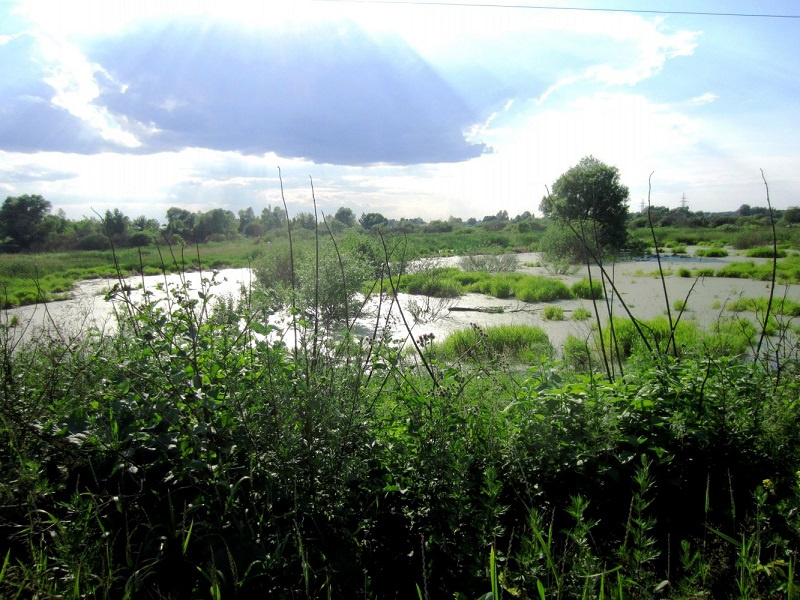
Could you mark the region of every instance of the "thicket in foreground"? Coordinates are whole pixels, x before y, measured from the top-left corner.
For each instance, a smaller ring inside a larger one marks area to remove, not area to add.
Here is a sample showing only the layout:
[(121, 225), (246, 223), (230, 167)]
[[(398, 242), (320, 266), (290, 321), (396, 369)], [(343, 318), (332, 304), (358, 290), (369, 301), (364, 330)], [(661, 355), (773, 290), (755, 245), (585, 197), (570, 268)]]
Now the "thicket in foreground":
[[(796, 597), (800, 504), (797, 348), (789, 335), (756, 347), (750, 357), (677, 352), (671, 315), (664, 346), (642, 339), (623, 354), (613, 320), (597, 336), (606, 369), (599, 375), (590, 363), (584, 374), (569, 374), (550, 359), (551, 346), (534, 332), (473, 332), (448, 350), (426, 334), (393, 341), (381, 326), (401, 284), (388, 259), (379, 272), (380, 310), (369, 333), (355, 336), (349, 295), (341, 319), (331, 319), (319, 302), (294, 303), (281, 330), (270, 324), (269, 301), (247, 292), (239, 298), (214, 298), (213, 275), (199, 292), (178, 285), (164, 298), (135, 305), (121, 286), (118, 332), (48, 338), (19, 346), (8, 327), (0, 329), (0, 533), (7, 546), (0, 574), (0, 592), (7, 597), (210, 598), (244, 597), (505, 598)], [(522, 373), (504, 352), (513, 337), (531, 367)], [(313, 271), (335, 280), (336, 262), (328, 272), (315, 260)], [(312, 285), (314, 299), (328, 292)]]
[(781, 371), (748, 360), (691, 356), (629, 363), (625, 376), (612, 381), (589, 374), (568, 379), (546, 360), (523, 376), (512, 374), (497, 351), (482, 352), (483, 336), (446, 363), (436, 362), (430, 339), (422, 335), (410, 360), (399, 343), (376, 336), (308, 339), (314, 327), (298, 325), (299, 344), (284, 344), (249, 299), (214, 299), (211, 285), (194, 301), (185, 289), (174, 289), (168, 299), (139, 306), (124, 304), (119, 333), (46, 340), (15, 348), (5, 329), (2, 359), (2, 435), (0, 470), (0, 531), (6, 547), (0, 585), (4, 597), (343, 597), (355, 594), (379, 598), (475, 598), (493, 589), (502, 597), (652, 597), (794, 597), (800, 524), (797, 353), (782, 357)]

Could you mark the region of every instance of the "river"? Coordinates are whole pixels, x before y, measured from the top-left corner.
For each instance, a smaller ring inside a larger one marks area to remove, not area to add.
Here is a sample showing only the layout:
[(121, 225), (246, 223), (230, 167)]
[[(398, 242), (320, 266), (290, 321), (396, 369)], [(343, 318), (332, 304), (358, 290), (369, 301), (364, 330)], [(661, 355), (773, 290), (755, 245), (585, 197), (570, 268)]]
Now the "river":
[[(544, 328), (556, 348), (560, 347), (569, 334), (586, 338), (590, 333), (592, 320), (576, 321), (570, 319), (571, 312), (582, 306), (591, 308), (591, 303), (584, 300), (560, 301), (566, 317), (563, 321), (544, 320), (542, 313), (546, 304), (520, 302), (513, 299), (498, 299), (472, 293), (450, 301), (400, 294), (398, 299), (402, 312), (393, 303), (391, 313), (386, 312), (390, 304), (373, 299), (366, 303), (364, 315), (355, 323), (358, 335), (372, 335), (376, 328), (387, 328), (393, 339), (432, 333), (440, 340), (453, 331), (475, 324), (484, 327), (501, 324), (531, 324)], [(621, 263), (614, 268), (614, 280), (623, 300), (638, 319), (649, 319), (665, 314), (667, 305), (688, 297), (688, 309), (682, 317), (706, 327), (733, 313), (725, 310), (726, 303), (745, 297), (768, 296), (770, 284), (758, 281), (711, 277), (697, 280), (677, 276), (677, 268), (709, 267), (717, 269), (729, 262), (746, 259), (738, 255), (720, 258), (671, 257), (664, 259), (664, 267), (673, 273), (666, 277), (667, 299), (660, 279), (647, 275), (658, 268), (654, 259)], [(90, 280), (77, 284), (71, 299), (2, 311), (2, 322), (8, 324), (16, 320), (16, 326), (8, 328), (14, 340), (35, 340), (44, 336), (77, 337), (112, 331), (116, 326), (115, 311), (122, 307), (120, 300), (106, 300), (105, 295), (119, 280)], [(198, 298), (200, 292), (211, 292), (215, 297), (237, 296), (255, 283), (251, 269), (225, 269), (215, 273), (205, 272), (127, 278), (123, 283), (131, 288), (130, 297), (133, 302), (141, 302), (146, 291), (154, 294), (153, 298), (165, 298), (167, 289), (174, 289), (185, 284), (193, 297)], [(543, 267), (537, 266), (539, 255), (532, 253), (519, 255), (520, 271), (540, 275), (548, 275)], [(775, 296), (800, 301), (800, 285), (779, 285)], [(572, 274), (558, 277), (568, 285), (585, 277), (588, 273), (585, 267)], [(624, 315), (620, 301), (616, 299), (613, 306), (615, 315)], [(754, 313), (738, 313), (753, 319)], [(451, 263), (458, 259), (450, 258), (440, 262)]]

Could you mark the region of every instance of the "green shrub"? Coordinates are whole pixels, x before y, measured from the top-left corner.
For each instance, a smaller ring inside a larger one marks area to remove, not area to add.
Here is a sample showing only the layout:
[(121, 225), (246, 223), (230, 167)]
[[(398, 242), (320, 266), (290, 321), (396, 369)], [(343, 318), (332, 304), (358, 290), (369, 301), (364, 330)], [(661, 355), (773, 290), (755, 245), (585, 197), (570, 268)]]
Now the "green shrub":
[(741, 250), (753, 248), (764, 245), (771, 241), (771, 233), (765, 229), (748, 229), (735, 234), (731, 241), (731, 245), (735, 248)]
[(691, 270), (690, 269), (685, 267), (681, 267), (678, 271), (678, 276), (684, 278), (688, 278), (692, 276)]

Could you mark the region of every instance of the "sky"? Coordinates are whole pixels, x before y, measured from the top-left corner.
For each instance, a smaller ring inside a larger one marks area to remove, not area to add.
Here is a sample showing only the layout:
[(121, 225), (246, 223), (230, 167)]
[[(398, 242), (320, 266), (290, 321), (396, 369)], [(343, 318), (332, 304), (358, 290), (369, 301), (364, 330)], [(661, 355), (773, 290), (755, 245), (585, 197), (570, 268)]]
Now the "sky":
[(0, 198), (39, 193), (74, 220), (116, 207), (131, 217), (142, 215), (164, 222), (167, 209), (176, 205), (194, 211), (275, 207), (285, 198), (290, 214), (313, 210), (312, 193), (321, 212), (332, 215), (340, 206), (393, 218), (449, 219), (538, 212), (539, 202), (558, 176), (589, 154), (619, 169), (622, 183), (630, 188), (630, 210), (639, 211), (643, 203), (711, 212), (736, 210), (740, 205), (766, 206), (767, 192), (774, 208), (800, 205), (800, 6), (796, 0), (589, 0), (419, 2), (307, 0), (264, 2), (258, 0), (0, 0)]

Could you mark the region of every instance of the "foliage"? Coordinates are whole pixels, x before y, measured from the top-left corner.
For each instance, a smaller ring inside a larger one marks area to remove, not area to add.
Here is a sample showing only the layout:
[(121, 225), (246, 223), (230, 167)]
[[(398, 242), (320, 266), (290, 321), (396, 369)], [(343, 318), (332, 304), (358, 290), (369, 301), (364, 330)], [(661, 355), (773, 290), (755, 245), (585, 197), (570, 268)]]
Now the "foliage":
[(388, 220), (380, 213), (373, 212), (371, 213), (362, 213), (358, 220), (361, 227), (368, 230), (377, 227), (381, 227), (388, 224)]
[(557, 221), (550, 222), (541, 239), (539, 248), (542, 262), (549, 271), (555, 274), (569, 274), (575, 271), (580, 264), (585, 264), (588, 258), (585, 246), (577, 235), (566, 225)]
[(569, 226), (579, 237), (583, 246), (595, 253), (604, 250), (615, 252), (625, 247), (627, 239), (628, 195), (628, 188), (620, 183), (619, 169), (607, 165), (592, 156), (587, 156), (560, 176), (553, 185), (550, 193), (541, 200), (540, 209), (544, 215)]
[[(416, 597), (476, 597), (490, 589), (509, 597), (651, 597), (663, 579), (674, 597), (773, 597), (798, 584), (792, 551), (800, 542), (798, 478), (797, 356), (780, 354), (780, 370), (722, 353), (690, 352), (695, 334), (678, 334), (687, 351), (675, 357), (631, 354), (625, 377), (613, 382), (591, 372), (596, 362), (593, 342), (572, 338), (564, 347), (564, 361), (574, 372), (558, 371), (545, 332), (531, 327), (474, 328), (440, 342), (422, 334), (413, 352), (379, 335), (368, 338), (316, 336), (313, 321), (300, 325), (301, 344), (293, 352), (280, 341), (287, 332), (267, 324), (268, 315), (248, 294), (239, 299), (215, 298), (212, 276), (197, 296), (179, 285), (161, 299), (134, 306), (119, 296), (120, 329), (115, 333), (88, 332), (16, 346), (5, 336), (0, 345), (0, 530), (8, 552), (0, 577), (2, 596), (137, 597)], [(664, 338), (663, 324), (647, 323), (659, 340)], [(507, 366), (521, 360), (532, 367), (525, 373)]]
[[(3, 246), (4, 251), (13, 251), (26, 250), (36, 243), (43, 241), (46, 237), (47, 231), (44, 226), (46, 216), (51, 208), (51, 204), (40, 195), (26, 195), (14, 197), (7, 197), (0, 209), (0, 242)], [(4, 238), (8, 238), (7, 242)]]
[(273, 244), (256, 264), (255, 273), (258, 284), (272, 302), (271, 308), (281, 307), (298, 311), (304, 315), (315, 315), (324, 326), (345, 325), (357, 315), (361, 307), (359, 297), (365, 281), (374, 274), (374, 265), (369, 263), (369, 256), (359, 251), (356, 243), (337, 245), (331, 238), (323, 238), (316, 247), (310, 242), (290, 245), (288, 241)]
[(571, 299), (573, 295), (569, 288), (559, 280), (533, 275), (510, 273), (465, 272), (453, 267), (433, 267), (414, 270), (400, 279), (398, 290), (406, 293), (427, 295), (437, 297), (456, 297), (464, 293), (480, 293), (500, 298), (515, 298), (524, 302), (549, 302), (565, 299)]

